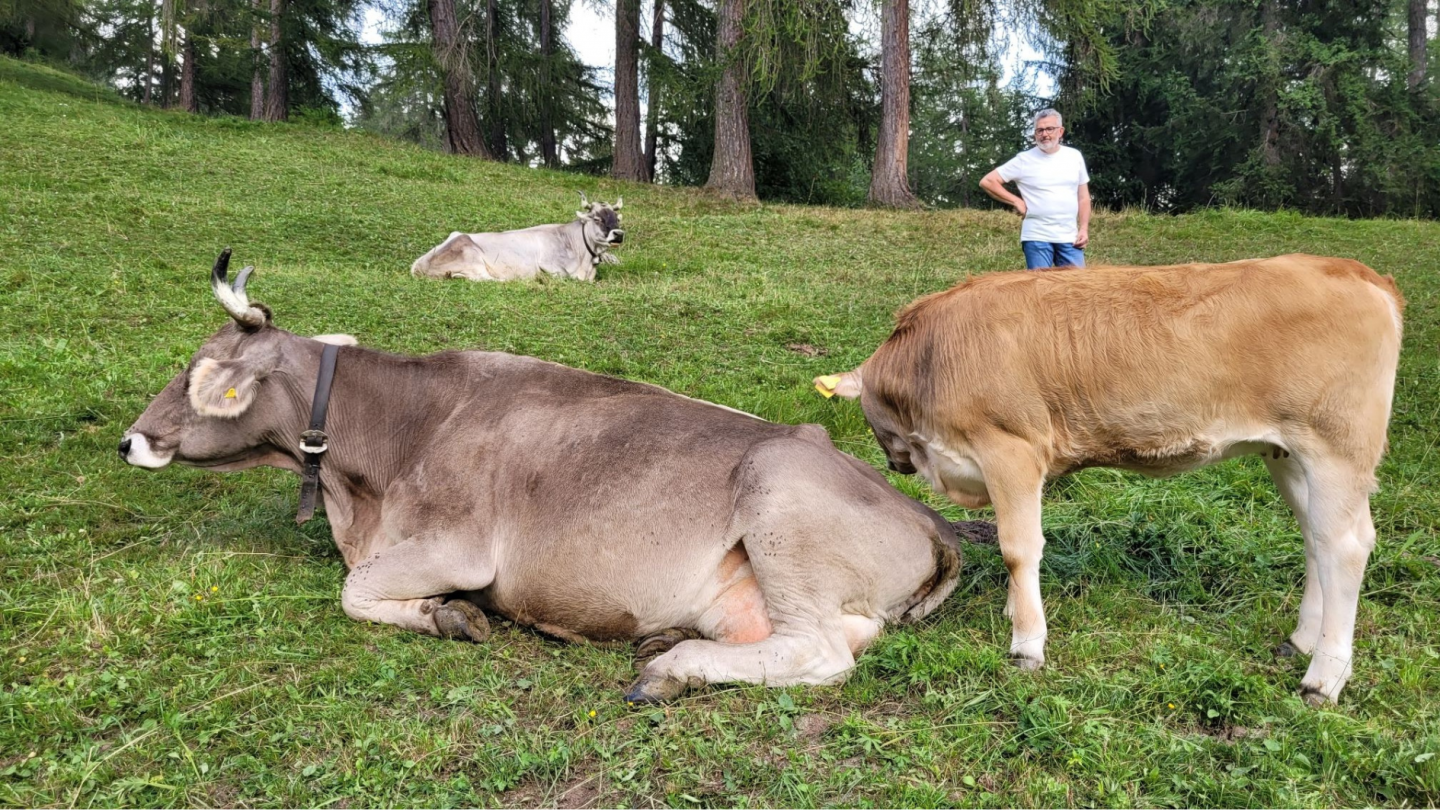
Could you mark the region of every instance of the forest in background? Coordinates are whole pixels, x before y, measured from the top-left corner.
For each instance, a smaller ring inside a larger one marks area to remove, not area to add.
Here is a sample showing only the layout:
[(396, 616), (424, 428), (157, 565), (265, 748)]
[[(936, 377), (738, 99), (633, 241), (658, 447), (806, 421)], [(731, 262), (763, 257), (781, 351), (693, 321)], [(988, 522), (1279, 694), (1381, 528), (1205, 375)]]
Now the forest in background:
[[(615, 26), (615, 64), (586, 66), (565, 39), (575, 0), (0, 0), (0, 52), (62, 66), (108, 84), (136, 102), (201, 114), (361, 128), (460, 155), (651, 182), (710, 187), (724, 196), (835, 205), (988, 206), (978, 178), (1025, 145), (1031, 112), (1052, 105), (1066, 114), (1067, 141), (1087, 154), (1096, 204), (1178, 213), (1216, 204), (1345, 216), (1440, 217), (1440, 93), (1434, 78), (1435, 0), (746, 0), (595, 0)], [(361, 42), (365, 10), (383, 12), (382, 42)], [(1017, 50), (1035, 54), (1017, 73)]]

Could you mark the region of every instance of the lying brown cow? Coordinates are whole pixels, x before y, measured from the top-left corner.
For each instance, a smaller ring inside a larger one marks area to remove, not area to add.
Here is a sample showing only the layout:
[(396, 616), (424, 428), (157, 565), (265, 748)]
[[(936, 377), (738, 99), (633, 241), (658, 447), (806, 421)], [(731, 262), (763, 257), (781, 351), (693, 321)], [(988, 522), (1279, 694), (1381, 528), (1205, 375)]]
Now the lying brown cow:
[(225, 284), (228, 249), (212, 272), (214, 292), (234, 320), (209, 339), (126, 433), (118, 449), (127, 463), (155, 469), (173, 462), (225, 471), (268, 465), (305, 474), (314, 463), (334, 537), (350, 569), (341, 598), (349, 617), (480, 642), (489, 634), (483, 608), (566, 640), (642, 639), (641, 652), (659, 652), (626, 696), (633, 701), (665, 700), (701, 683), (731, 681), (778, 685), (839, 681), (885, 623), (929, 614), (955, 586), (959, 562), (951, 527), (934, 512), (896, 492), (873, 468), (835, 450), (822, 428), (780, 425), (661, 389), (504, 353), (449, 352), (418, 359), (323, 343), (273, 327), (269, 310), (247, 303), (243, 271), (234, 289)]
[(1239, 455), (1260, 454), (1300, 524), (1306, 551), (1306, 580), (1297, 628), (1280, 651), (1314, 653), (1300, 690), (1312, 702), (1335, 700), (1351, 674), (1352, 638), (1363, 571), (1375, 539), (1368, 500), (1383, 451), (1400, 347), (1403, 301), (1392, 279), (1351, 260), (1294, 255), (1224, 264), (1004, 273), (985, 276), (916, 301), (900, 313), (894, 333), (858, 370), (815, 381), (823, 393), (858, 398), (893, 471), (922, 473), (935, 488), (968, 509), (994, 504), (1002, 553), (1011, 577), (1007, 610), (1013, 624), (1011, 656), (1024, 669), (1040, 667), (1047, 632), (1039, 586), (1042, 487), (1045, 481), (1088, 466), (1110, 466), (1163, 476)]

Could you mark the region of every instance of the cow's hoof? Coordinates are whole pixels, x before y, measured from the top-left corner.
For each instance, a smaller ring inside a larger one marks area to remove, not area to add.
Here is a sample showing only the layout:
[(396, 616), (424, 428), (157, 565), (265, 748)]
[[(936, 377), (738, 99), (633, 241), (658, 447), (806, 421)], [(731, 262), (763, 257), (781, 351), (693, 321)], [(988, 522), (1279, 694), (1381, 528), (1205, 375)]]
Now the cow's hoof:
[(1307, 705), (1317, 708), (1322, 707), (1332, 702), (1328, 696), (1319, 689), (1311, 686), (1302, 685), (1299, 693), (1301, 697)]
[(625, 697), (626, 702), (631, 705), (644, 705), (668, 702), (681, 696), (690, 686), (686, 681), (669, 676), (643, 676), (630, 688)]
[(1296, 656), (1300, 652), (1288, 639), (1278, 645), (1273, 652), (1275, 656), (1281, 658), (1288, 658)]
[(635, 651), (635, 657), (638, 662), (658, 656), (667, 652), (682, 641), (701, 638), (701, 634), (694, 630), (676, 627), (663, 630), (643, 638), (638, 644)]
[(434, 615), (435, 623), (440, 636), (446, 638), (464, 640), (478, 643), (487, 640), (490, 633), (489, 623), (481, 609), (468, 601), (461, 599), (453, 599), (436, 609)]
[(1043, 662), (1044, 661), (1021, 655), (1012, 654), (1010, 657), (1010, 664), (1020, 670), (1030, 672), (1037, 671), (1042, 668)]

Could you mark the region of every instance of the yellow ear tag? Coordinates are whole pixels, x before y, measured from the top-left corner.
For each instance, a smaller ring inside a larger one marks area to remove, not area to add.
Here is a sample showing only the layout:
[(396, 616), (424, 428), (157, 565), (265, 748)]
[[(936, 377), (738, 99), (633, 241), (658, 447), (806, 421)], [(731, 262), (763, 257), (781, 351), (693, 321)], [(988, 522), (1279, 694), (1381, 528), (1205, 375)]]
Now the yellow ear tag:
[(224, 395), (224, 398), (231, 399), (237, 398), (237, 393), (235, 388), (231, 386)]
[(835, 394), (835, 390), (840, 381), (840, 377), (836, 375), (824, 375), (816, 379), (815, 386), (816, 390), (823, 396), (827, 398), (832, 398)]

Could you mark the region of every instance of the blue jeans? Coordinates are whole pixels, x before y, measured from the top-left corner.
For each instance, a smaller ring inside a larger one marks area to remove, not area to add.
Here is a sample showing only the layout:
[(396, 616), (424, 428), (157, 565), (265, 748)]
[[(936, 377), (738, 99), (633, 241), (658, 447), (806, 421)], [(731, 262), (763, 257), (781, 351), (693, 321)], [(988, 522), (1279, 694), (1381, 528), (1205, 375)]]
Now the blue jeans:
[(1069, 243), (1055, 243), (1036, 241), (1022, 241), (1021, 246), (1025, 256), (1027, 269), (1032, 270), (1044, 268), (1066, 266), (1085, 267), (1084, 250)]

